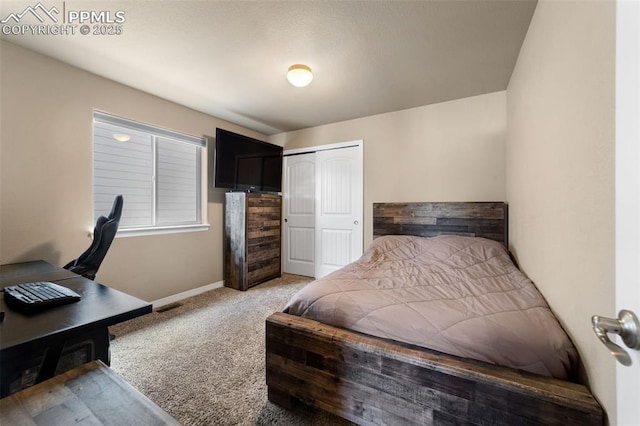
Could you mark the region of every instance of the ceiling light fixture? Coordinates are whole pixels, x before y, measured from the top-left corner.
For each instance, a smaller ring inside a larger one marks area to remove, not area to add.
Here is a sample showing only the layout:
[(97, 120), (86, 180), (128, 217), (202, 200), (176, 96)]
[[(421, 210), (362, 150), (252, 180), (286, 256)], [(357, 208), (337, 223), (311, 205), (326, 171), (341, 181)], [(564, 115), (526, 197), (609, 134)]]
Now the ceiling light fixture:
[(290, 66), (287, 74), (287, 78), (290, 83), (294, 86), (299, 87), (304, 87), (311, 83), (313, 79), (313, 75), (310, 67), (302, 64), (296, 64), (291, 66)]
[(121, 142), (127, 142), (131, 139), (130, 135), (117, 133), (112, 135), (114, 136), (113, 137), (116, 141)]

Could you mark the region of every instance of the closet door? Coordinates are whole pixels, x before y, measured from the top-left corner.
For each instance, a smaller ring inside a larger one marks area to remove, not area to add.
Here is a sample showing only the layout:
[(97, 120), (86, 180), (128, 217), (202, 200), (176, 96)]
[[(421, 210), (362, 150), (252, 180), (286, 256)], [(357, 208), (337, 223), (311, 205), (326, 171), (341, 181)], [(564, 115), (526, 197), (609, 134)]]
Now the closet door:
[(284, 196), (283, 200), (284, 212), (284, 255), (283, 268), (284, 272), (319, 278), (359, 258), (362, 254), (363, 235), (362, 214), (363, 181), (362, 176), (362, 145), (332, 148), (328, 145), (314, 152), (286, 156), (284, 162)]
[(286, 156), (284, 162), (285, 177), (284, 194), (284, 255), (283, 268), (285, 272), (307, 276), (315, 277), (315, 180), (316, 176), (315, 167), (315, 153)]
[(320, 278), (358, 259), (362, 254), (363, 235), (362, 216), (363, 193), (362, 168), (362, 149), (360, 145), (352, 147), (319, 151), (316, 154), (316, 223), (315, 236), (316, 240), (315, 249), (315, 277)]

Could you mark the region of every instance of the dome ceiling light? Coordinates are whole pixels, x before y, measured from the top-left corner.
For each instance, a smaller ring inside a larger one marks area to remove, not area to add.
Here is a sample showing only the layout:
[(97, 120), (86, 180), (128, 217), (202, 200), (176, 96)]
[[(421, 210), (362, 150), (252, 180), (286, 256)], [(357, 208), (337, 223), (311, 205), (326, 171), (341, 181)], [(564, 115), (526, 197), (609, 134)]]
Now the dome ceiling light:
[(299, 87), (304, 87), (310, 84), (313, 79), (313, 75), (310, 67), (302, 64), (296, 64), (289, 67), (287, 74), (287, 78), (290, 83), (294, 86)]

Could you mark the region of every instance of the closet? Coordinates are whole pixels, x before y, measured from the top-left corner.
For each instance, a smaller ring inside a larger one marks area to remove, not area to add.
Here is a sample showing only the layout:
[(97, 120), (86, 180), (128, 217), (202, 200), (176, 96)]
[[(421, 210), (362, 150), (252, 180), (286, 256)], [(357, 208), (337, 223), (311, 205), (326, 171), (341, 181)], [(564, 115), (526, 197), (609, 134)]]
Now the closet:
[(284, 168), (283, 207), (283, 254), (283, 268), (285, 272), (319, 278), (355, 260), (361, 256), (363, 248), (363, 228), (362, 224), (363, 210), (363, 169), (362, 140), (345, 143), (285, 152)]

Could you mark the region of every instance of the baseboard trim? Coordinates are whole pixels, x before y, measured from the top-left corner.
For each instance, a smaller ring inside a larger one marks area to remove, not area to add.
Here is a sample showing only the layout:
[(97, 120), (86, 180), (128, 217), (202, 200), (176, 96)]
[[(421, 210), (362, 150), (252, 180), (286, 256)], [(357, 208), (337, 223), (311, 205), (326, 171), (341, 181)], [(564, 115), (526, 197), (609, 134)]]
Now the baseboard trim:
[(209, 291), (219, 288), (223, 287), (224, 283), (222, 280), (218, 282), (214, 283), (203, 286), (163, 298), (157, 300), (152, 302), (153, 308), (157, 308), (189, 298), (203, 293)]

